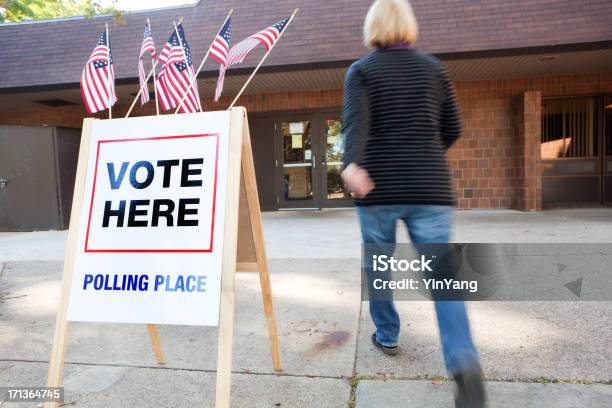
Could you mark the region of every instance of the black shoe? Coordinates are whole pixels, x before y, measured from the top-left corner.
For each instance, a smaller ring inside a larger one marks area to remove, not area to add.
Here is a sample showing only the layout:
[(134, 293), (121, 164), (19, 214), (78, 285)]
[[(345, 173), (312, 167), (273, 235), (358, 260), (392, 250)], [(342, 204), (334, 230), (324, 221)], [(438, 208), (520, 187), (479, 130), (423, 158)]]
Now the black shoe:
[(482, 379), (482, 371), (479, 365), (476, 364), (468, 369), (463, 370), (454, 376), (457, 387), (457, 391), (455, 399), (455, 408), (482, 408), (486, 407), (486, 396)]
[(400, 348), (399, 346), (389, 347), (383, 345), (377, 341), (376, 337), (376, 333), (373, 333), (371, 337), (372, 341), (376, 348), (380, 349), (384, 354), (391, 356), (395, 356), (399, 354)]

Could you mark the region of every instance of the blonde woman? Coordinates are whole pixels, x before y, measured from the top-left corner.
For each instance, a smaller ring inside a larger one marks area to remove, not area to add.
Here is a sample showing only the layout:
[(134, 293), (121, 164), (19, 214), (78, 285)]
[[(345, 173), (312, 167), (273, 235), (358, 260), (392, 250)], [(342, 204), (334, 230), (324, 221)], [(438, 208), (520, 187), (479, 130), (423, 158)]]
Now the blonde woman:
[[(452, 84), (440, 61), (414, 48), (418, 33), (418, 24), (407, 0), (376, 0), (365, 17), (364, 34), (365, 45), (373, 50), (352, 65), (346, 74), (343, 118), (346, 147), (344, 159), (343, 182), (355, 198), (364, 244), (394, 244), (396, 239), (396, 220), (403, 220), (413, 243), (445, 243), (449, 242), (455, 202), (445, 151), (460, 137), (461, 126), (458, 108)], [(478, 354), (471, 339), (468, 319), (463, 301), (438, 300), (435, 304), (445, 365), (457, 383), (456, 407), (477, 408), (486, 406)], [(372, 343), (386, 355), (398, 354), (400, 320), (393, 301), (389, 300), (370, 300), (370, 313), (377, 330), (372, 336)]]

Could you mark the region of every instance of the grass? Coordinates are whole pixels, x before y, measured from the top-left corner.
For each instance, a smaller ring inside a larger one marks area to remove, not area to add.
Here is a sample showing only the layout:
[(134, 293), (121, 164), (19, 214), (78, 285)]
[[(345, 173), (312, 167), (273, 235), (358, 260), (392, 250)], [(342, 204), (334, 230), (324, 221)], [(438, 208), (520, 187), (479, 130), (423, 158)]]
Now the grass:
[(356, 389), (360, 381), (365, 380), (379, 380), (383, 381), (394, 380), (426, 380), (434, 382), (448, 381), (448, 378), (441, 376), (426, 376), (406, 377), (390, 375), (356, 375), (348, 378), (348, 382), (351, 388), (350, 393), (350, 397), (348, 403), (348, 408), (355, 408)]
[[(447, 381), (452, 381), (448, 378), (443, 376), (420, 376), (406, 377), (390, 375), (357, 375), (349, 377), (347, 379), (351, 389), (348, 404), (348, 408), (355, 408), (356, 389), (360, 381), (365, 380), (378, 380), (382, 381), (393, 380), (422, 381), (431, 381), (435, 383)], [(498, 379), (484, 378), (485, 381), (492, 382), (506, 382), (527, 383), (550, 384), (574, 384), (589, 385), (595, 383), (589, 380), (551, 378), (543, 376), (525, 379)], [(600, 382), (596, 382), (601, 384), (612, 385), (612, 378), (611, 380)]]

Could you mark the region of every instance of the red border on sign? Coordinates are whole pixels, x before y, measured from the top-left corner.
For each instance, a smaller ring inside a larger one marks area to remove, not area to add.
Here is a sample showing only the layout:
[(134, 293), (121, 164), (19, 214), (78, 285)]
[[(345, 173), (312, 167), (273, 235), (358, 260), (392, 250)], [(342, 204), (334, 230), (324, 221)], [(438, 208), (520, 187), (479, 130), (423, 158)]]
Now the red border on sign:
[[(97, 253), (185, 253), (203, 253), (212, 252), (213, 248), (216, 200), (218, 164), (219, 142), (219, 133), (209, 133), (205, 134), (200, 134), (173, 136), (166, 136), (142, 138), (99, 140), (97, 146), (96, 158), (93, 185), (91, 197), (85, 243), (84, 252)], [(102, 143), (131, 142), (155, 140), (178, 139), (201, 137), (209, 137), (211, 136), (216, 137), (214, 173), (213, 192), (212, 215), (210, 238), (210, 247), (206, 249), (92, 249), (88, 247), (91, 220), (97, 179), (99, 154)]]

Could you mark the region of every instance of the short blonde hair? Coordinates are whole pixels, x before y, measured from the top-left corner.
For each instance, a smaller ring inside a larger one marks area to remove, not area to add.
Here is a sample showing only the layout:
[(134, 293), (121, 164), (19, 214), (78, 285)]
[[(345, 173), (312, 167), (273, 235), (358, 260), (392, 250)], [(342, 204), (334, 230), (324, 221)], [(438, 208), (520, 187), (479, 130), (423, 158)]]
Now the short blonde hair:
[(414, 44), (418, 36), (418, 23), (408, 0), (376, 0), (371, 6), (366, 16), (363, 29), (364, 38), (364, 42), (367, 47), (385, 47), (394, 44), (401, 43)]

